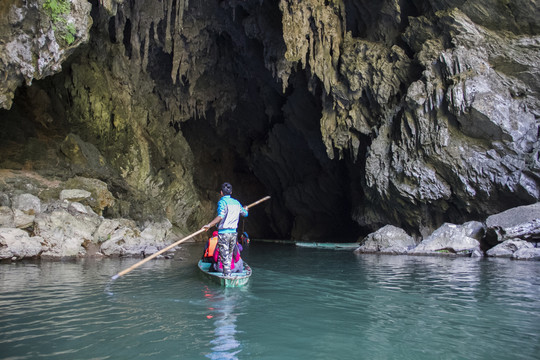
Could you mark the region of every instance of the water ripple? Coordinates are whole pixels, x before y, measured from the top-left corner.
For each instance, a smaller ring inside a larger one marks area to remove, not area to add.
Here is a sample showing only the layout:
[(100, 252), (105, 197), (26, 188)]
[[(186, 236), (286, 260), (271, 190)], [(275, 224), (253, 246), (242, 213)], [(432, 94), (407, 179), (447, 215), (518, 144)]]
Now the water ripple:
[(224, 289), (205, 282), (197, 273), (195, 265), (200, 249), (194, 245), (192, 254), (183, 256), (187, 261), (158, 261), (114, 281), (109, 280), (111, 275), (134, 263), (135, 259), (98, 261), (0, 264), (0, 347), (4, 359), (33, 359), (41, 357), (53, 359), (117, 359), (122, 358), (175, 359), (181, 356), (187, 359), (326, 359), (330, 358), (371, 359), (477, 359), (498, 358), (531, 359), (537, 355), (537, 337), (540, 332), (540, 311), (538, 307), (540, 267), (538, 263), (463, 259), (366, 255), (357, 257), (350, 253), (279, 247), (248, 251), (248, 260), (255, 270), (248, 287), (237, 289)]

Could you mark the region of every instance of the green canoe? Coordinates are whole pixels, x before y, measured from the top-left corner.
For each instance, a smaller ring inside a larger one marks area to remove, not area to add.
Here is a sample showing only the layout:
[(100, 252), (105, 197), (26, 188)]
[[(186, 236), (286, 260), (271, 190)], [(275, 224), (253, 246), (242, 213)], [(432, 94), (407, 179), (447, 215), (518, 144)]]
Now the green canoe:
[(359, 243), (331, 243), (309, 242), (296, 242), (296, 246), (300, 247), (313, 248), (327, 249), (340, 250), (351, 250), (355, 249), (359, 247)]
[(233, 273), (228, 277), (223, 276), (223, 273), (219, 272), (210, 271), (211, 263), (203, 262), (201, 259), (198, 263), (198, 266), (204, 276), (212, 281), (225, 287), (237, 287), (244, 286), (248, 281), (252, 273), (252, 271), (248, 264), (244, 262), (244, 270), (241, 272)]

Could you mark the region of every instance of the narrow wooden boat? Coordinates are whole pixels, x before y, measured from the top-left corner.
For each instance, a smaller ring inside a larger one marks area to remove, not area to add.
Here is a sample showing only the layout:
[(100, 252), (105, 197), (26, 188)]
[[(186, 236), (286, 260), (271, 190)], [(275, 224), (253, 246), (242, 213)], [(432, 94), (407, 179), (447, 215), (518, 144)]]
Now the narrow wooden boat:
[(204, 262), (199, 259), (198, 266), (204, 276), (212, 281), (225, 287), (237, 287), (244, 286), (248, 281), (252, 273), (252, 271), (248, 264), (244, 262), (244, 268), (242, 272), (233, 273), (228, 277), (223, 276), (223, 273), (219, 272), (210, 271), (211, 263)]
[(353, 250), (359, 247), (359, 243), (330, 243), (310, 242), (296, 242), (296, 246), (300, 247), (313, 248), (327, 249), (340, 250)]

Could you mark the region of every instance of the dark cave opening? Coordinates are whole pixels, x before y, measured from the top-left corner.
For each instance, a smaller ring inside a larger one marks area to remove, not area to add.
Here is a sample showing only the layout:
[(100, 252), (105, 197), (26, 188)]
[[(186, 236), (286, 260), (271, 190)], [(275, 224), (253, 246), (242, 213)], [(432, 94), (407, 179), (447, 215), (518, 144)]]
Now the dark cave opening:
[[(213, 112), (209, 111), (205, 118), (189, 120), (180, 124), (182, 133), (188, 142), (194, 156), (193, 180), (197, 187), (200, 198), (209, 201), (214, 205), (219, 199), (219, 193), (220, 185), (224, 182), (230, 182), (233, 186), (233, 196), (245, 206), (269, 194), (266, 189), (254, 175), (247, 160), (245, 153), (240, 152), (235, 143), (239, 135), (230, 136), (231, 130), (226, 130), (220, 134), (214, 127), (213, 123), (215, 119)], [(261, 207), (250, 212), (249, 216), (242, 224), (249, 224), (249, 230), (267, 237), (272, 238), (277, 236), (265, 211), (265, 206)]]
[(237, 89), (242, 89), (238, 97), (239, 101), (233, 111), (227, 112), (217, 119), (212, 109), (202, 118), (194, 118), (180, 124), (182, 133), (189, 143), (198, 165), (194, 173), (194, 179), (203, 198), (215, 200), (216, 189), (222, 181), (231, 181), (239, 190), (239, 197), (256, 200), (255, 194), (268, 194), (272, 196), (272, 205), (268, 207), (268, 212), (255, 227), (267, 236), (284, 239), (299, 239), (315, 241), (355, 241), (360, 229), (351, 218), (351, 203), (347, 195), (350, 191), (347, 181), (349, 174), (345, 161), (331, 160), (327, 157), (319, 126), (322, 108), (321, 94), (313, 94), (308, 89), (308, 75), (302, 70), (295, 72), (290, 79), (290, 85), (286, 93), (277, 92), (275, 84), (264, 80), (268, 75), (268, 70), (260, 65), (242, 63), (243, 60), (236, 59), (236, 66), (251, 69), (237, 74), (251, 74), (257, 79), (249, 81), (240, 75), (235, 78)]
[[(197, 91), (224, 86), (220, 91), (233, 90), (235, 103), (233, 107), (216, 114), (222, 100), (218, 96), (207, 110), (187, 120), (175, 118), (163, 122), (166, 130), (185, 137), (194, 156), (193, 181), (196, 185), (199, 197), (213, 204), (217, 201), (219, 184), (227, 180), (234, 185), (234, 195), (245, 205), (271, 194), (272, 201), (251, 213), (246, 225), (256, 233), (268, 238), (297, 239), (316, 241), (356, 241), (359, 228), (351, 217), (352, 208), (349, 169), (345, 161), (328, 159), (320, 128), (322, 88), (309, 78), (309, 69), (296, 69), (291, 75), (285, 93), (266, 62), (278, 56), (268, 52), (267, 45), (259, 38), (234, 38), (228, 33), (214, 34), (216, 48), (209, 50), (219, 52), (217, 64), (197, 79), (199, 83), (173, 85), (170, 76), (173, 58), (154, 40), (154, 33), (149, 39), (148, 72), (154, 83), (154, 90), (160, 100), (165, 102), (168, 97), (187, 96), (188, 88), (194, 90), (196, 99)], [(64, 102), (60, 107), (69, 112), (72, 105), (70, 98), (75, 93), (63, 89), (62, 84), (73, 79), (73, 69), (86, 61), (85, 56), (93, 57), (91, 49), (80, 49), (76, 56), (83, 56), (82, 61), (74, 58), (67, 61), (63, 73), (41, 81), (35, 81), (31, 88), (44, 87), (51, 100)], [(134, 25), (129, 18), (112, 18), (105, 23), (109, 31), (108, 38), (114, 46), (124, 50), (124, 55), (132, 60), (131, 32)], [(56, 143), (49, 143), (51, 151), (57, 151), (67, 132), (80, 133), (84, 137), (84, 124), (58, 117), (49, 129), (56, 138)], [(90, 169), (71, 168), (69, 175), (84, 174), (101, 178), (114, 186), (115, 194), (127, 190), (109, 179), (104, 174), (90, 173)], [(159, 159), (160, 153), (153, 146), (150, 150), (155, 173), (161, 171), (167, 166), (167, 159)], [(112, 133), (123, 131), (116, 125), (120, 118), (114, 111), (107, 115), (107, 125)], [(95, 134), (82, 139), (89, 142), (98, 141), (100, 147), (107, 143), (107, 135)], [(250, 15), (247, 9), (239, 10), (235, 24), (243, 30), (240, 18), (247, 19)], [(39, 121), (25, 115), (31, 125), (25, 131), (41, 126)], [(151, 119), (148, 112), (143, 118), (147, 126), (152, 126), (160, 120)], [(284, 51), (284, 44), (274, 39), (275, 51)], [(23, 111), (24, 107), (16, 105), (10, 114)], [(26, 101), (22, 89), (17, 97), (19, 102)], [(109, 60), (103, 58), (102, 65), (110, 66)], [(30, 137), (38, 136), (25, 135), (22, 145)], [(94, 36), (104, 35), (95, 29)], [(142, 216), (135, 208), (132, 213)], [(69, 164), (59, 164), (70, 168)], [(122, 29), (116, 29), (122, 23)]]

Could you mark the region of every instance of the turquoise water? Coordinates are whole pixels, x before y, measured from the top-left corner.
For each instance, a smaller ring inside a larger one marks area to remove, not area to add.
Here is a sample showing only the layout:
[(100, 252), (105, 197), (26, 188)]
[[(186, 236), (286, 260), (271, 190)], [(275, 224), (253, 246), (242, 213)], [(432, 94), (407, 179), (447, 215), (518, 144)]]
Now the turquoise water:
[(202, 244), (188, 244), (172, 260), (154, 260), (114, 281), (109, 280), (111, 276), (135, 263), (138, 259), (108, 259), (67, 262), (29, 262), (0, 265), (0, 358), (5, 359), (401, 359), (540, 359), (540, 263), (490, 259), (355, 255), (348, 251), (322, 250), (253, 242), (244, 257), (254, 270), (249, 285), (243, 288), (224, 289), (205, 281), (197, 272), (196, 263), (202, 252)]

